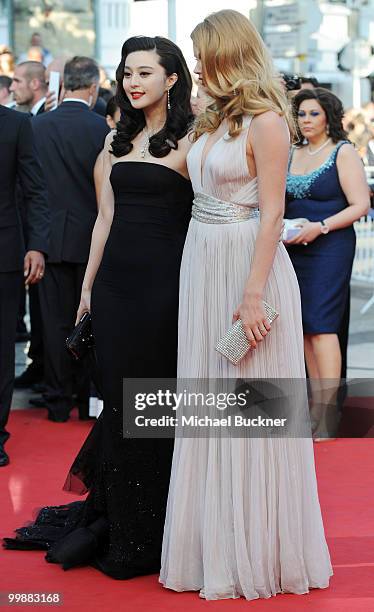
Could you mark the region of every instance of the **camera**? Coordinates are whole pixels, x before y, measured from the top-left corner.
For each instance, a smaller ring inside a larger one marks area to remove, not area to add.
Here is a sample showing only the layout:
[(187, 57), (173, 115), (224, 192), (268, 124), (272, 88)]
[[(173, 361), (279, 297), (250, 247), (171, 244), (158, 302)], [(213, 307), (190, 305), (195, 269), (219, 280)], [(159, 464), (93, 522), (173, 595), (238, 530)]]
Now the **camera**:
[(301, 77), (298, 75), (294, 74), (282, 73), (281, 76), (285, 84), (286, 89), (287, 91), (291, 91), (300, 90), (301, 88)]

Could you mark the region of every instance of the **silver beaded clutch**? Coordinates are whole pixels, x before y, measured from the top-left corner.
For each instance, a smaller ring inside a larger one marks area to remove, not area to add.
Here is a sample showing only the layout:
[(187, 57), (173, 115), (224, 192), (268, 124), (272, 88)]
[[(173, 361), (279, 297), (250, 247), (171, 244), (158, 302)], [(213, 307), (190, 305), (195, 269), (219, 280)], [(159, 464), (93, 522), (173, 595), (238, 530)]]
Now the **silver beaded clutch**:
[[(218, 352), (228, 359), (233, 365), (237, 365), (244, 357), (250, 349), (250, 343), (247, 338), (242, 325), (242, 322), (239, 318), (235, 323), (218, 342), (215, 348)], [(270, 324), (279, 316), (279, 313), (265, 301), (263, 301), (266, 315)]]

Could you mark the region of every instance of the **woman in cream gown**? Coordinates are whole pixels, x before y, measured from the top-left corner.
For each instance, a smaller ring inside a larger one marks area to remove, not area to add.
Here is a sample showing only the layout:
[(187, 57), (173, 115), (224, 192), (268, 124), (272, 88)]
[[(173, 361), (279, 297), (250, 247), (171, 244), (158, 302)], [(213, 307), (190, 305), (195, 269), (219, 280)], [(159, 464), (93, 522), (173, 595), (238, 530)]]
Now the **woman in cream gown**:
[[(234, 11), (222, 11), (208, 17), (192, 33), (197, 64), (195, 71), (216, 103), (196, 125), (196, 141), (188, 155), (188, 167), (195, 194), (195, 203), (183, 254), (180, 283), (178, 378), (212, 379), (305, 378), (300, 300), (298, 284), (291, 262), (279, 238), (282, 222), (288, 150), (288, 132), (282, 114), (287, 116), (287, 102), (280, 86), (275, 85), (270, 59), (259, 35), (247, 19)], [(308, 437), (217, 438), (176, 438), (164, 534), (160, 583), (174, 591), (196, 590), (207, 599), (270, 597), (281, 592), (304, 594), (311, 588), (327, 588), (332, 571), (319, 505), (312, 442)], [(247, 335), (255, 347), (236, 367), (215, 351), (215, 344), (232, 323), (233, 316), (241, 318)], [(249, 94), (254, 113), (242, 111), (237, 135), (231, 138), (234, 111), (238, 104), (250, 109)], [(270, 329), (262, 307), (263, 298), (281, 314)], [(213, 129), (208, 120), (218, 109), (219, 117)], [(262, 90), (250, 87), (256, 79), (265, 83)], [(224, 83), (226, 88), (225, 95), (219, 95)]]

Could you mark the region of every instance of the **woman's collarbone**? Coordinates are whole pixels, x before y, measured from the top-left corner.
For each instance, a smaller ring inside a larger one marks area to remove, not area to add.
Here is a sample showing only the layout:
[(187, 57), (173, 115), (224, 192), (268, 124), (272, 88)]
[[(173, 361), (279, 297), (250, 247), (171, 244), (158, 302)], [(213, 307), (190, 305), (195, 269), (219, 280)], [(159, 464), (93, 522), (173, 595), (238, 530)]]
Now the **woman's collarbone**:
[(319, 168), (328, 161), (328, 160), (336, 147), (336, 144), (334, 144), (320, 154), (317, 154), (313, 160), (312, 160), (310, 156), (306, 150), (306, 146), (303, 146), (302, 149), (298, 149), (299, 155), (293, 157), (293, 162), (291, 165), (291, 174), (309, 174), (313, 172)]

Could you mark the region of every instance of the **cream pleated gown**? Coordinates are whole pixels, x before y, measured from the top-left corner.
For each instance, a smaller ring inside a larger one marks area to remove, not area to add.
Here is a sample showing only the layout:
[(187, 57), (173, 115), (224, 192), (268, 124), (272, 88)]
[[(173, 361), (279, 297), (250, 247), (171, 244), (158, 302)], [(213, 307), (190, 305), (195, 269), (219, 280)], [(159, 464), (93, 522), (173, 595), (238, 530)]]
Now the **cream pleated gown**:
[[(160, 582), (166, 587), (177, 591), (196, 590), (208, 600), (243, 597), (247, 599), (267, 598), (280, 592), (307, 593), (310, 588), (327, 588), (332, 571), (319, 504), (312, 442), (311, 438), (176, 438), (164, 533)], [(215, 351), (215, 344), (231, 325), (233, 312), (240, 303), (249, 272), (259, 225), (257, 180), (249, 177), (246, 156), (246, 143), (251, 116), (244, 117), (242, 134), (232, 140), (227, 133), (211, 147), (202, 168), (202, 153), (209, 134), (204, 134), (192, 147), (188, 156), (188, 166), (195, 194), (195, 205), (183, 253), (180, 282), (178, 378), (305, 378), (300, 298), (296, 276), (284, 245), (279, 244), (263, 298), (281, 313), (265, 340), (236, 367)], [(232, 223), (234, 216), (243, 218)]]

